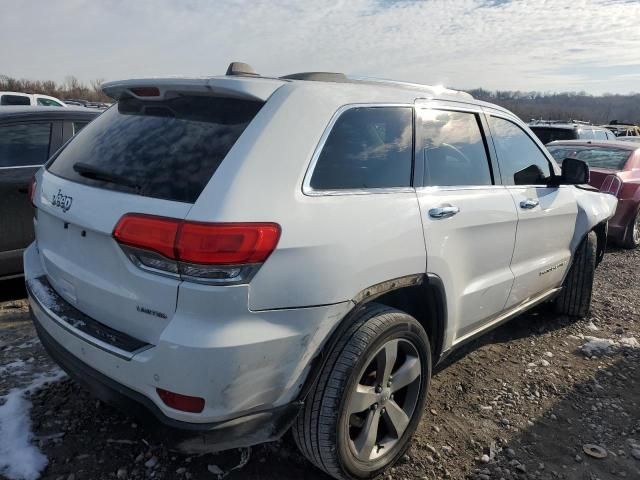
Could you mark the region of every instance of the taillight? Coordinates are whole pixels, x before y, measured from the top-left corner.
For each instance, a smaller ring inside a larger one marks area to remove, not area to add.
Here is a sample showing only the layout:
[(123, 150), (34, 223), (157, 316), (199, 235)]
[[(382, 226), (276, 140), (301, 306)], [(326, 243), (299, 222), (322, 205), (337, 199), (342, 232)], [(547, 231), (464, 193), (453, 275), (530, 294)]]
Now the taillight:
[(35, 177), (34, 175), (31, 179), (28, 189), (28, 196), (33, 207), (34, 206), (35, 208), (35, 193), (37, 186), (37, 182)]
[(599, 190), (604, 193), (608, 193), (612, 195), (617, 196), (619, 193), (622, 186), (622, 182), (620, 178), (615, 175), (611, 174), (606, 177), (605, 178)]
[(158, 388), (156, 388), (158, 395), (166, 405), (177, 410), (193, 413), (199, 413), (203, 411), (205, 403), (203, 398), (184, 395)]
[(218, 284), (230, 284), (247, 283), (276, 247), (280, 234), (280, 226), (274, 223), (210, 223), (192, 222), (162, 217), (139, 214), (125, 214), (114, 228), (113, 236), (133, 263), (145, 270), (177, 276), (185, 280)]

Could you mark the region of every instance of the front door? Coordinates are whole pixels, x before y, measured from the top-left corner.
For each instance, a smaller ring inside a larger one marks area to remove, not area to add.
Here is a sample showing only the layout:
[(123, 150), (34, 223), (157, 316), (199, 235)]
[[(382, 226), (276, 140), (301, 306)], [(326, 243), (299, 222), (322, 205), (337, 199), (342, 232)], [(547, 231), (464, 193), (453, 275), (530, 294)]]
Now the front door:
[(449, 327), (446, 341), (454, 344), (478, 332), (503, 310), (514, 280), (510, 267), (516, 233), (517, 215), (510, 191), (500, 184), (495, 165), (490, 160), (482, 113), (473, 109), (463, 110), (446, 103), (417, 105), (416, 142), (416, 164), (423, 161), (423, 186), (416, 189), (422, 217), (427, 253), (427, 271), (440, 277), (447, 293), (447, 308)]
[(570, 245), (574, 234), (577, 215), (577, 205), (572, 186), (548, 186), (548, 179), (554, 173), (553, 164), (537, 143), (515, 120), (489, 111), (488, 120), (503, 182), (511, 194), (518, 213), (518, 225), (511, 269), (516, 279), (506, 306), (514, 306), (561, 285), (564, 275), (570, 264), (571, 254)]

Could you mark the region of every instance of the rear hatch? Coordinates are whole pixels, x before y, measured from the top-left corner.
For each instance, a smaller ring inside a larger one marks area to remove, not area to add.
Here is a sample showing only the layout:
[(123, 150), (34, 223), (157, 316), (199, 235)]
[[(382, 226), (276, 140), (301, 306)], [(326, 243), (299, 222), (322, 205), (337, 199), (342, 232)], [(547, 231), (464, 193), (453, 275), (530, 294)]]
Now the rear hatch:
[(87, 126), (50, 161), (40, 180), (36, 199), (37, 211), (36, 234), (39, 253), (49, 281), (55, 290), (81, 312), (110, 327), (154, 345), (175, 312), (180, 279), (145, 271), (135, 266), (112, 236), (114, 229), (123, 215), (132, 212), (180, 219), (184, 218), (222, 161), (263, 105), (265, 100), (245, 93), (229, 96), (229, 89), (218, 95), (204, 79), (201, 87), (209, 94), (201, 93), (192, 83), (187, 91), (164, 83), (160, 89), (153, 86), (127, 89), (126, 85), (118, 84), (119, 102)]

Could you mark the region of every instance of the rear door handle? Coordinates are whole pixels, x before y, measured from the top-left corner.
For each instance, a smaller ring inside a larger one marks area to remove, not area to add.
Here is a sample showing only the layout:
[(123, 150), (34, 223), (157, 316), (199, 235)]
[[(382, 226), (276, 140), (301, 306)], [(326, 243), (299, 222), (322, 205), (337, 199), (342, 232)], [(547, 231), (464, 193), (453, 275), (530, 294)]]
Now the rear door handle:
[(527, 199), (520, 202), (520, 207), (523, 209), (532, 209), (539, 205), (539, 201), (537, 200), (531, 199)]
[(460, 212), (460, 209), (456, 206), (445, 206), (443, 207), (438, 207), (430, 209), (428, 213), (431, 218), (439, 219), (448, 218), (453, 216)]

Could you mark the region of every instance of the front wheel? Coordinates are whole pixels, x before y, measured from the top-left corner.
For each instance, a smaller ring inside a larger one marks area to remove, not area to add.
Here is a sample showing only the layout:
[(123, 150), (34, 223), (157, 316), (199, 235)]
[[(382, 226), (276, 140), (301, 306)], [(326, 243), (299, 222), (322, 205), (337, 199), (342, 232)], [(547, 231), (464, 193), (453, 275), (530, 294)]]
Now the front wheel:
[(337, 479), (363, 479), (375, 477), (404, 454), (422, 415), (431, 373), (431, 354), (429, 340), (422, 326), (411, 316), (403, 312), (372, 303), (364, 307), (353, 320), (353, 325), (333, 349), (293, 428), (294, 438), (301, 452), (315, 465)]
[(577, 248), (573, 262), (563, 284), (561, 293), (556, 300), (556, 311), (561, 314), (579, 318), (585, 317), (588, 313), (590, 308), (594, 276), (596, 267), (597, 245), (597, 237), (595, 232), (590, 231)]

